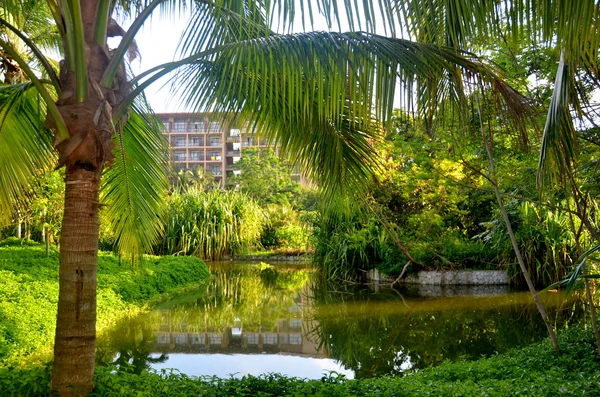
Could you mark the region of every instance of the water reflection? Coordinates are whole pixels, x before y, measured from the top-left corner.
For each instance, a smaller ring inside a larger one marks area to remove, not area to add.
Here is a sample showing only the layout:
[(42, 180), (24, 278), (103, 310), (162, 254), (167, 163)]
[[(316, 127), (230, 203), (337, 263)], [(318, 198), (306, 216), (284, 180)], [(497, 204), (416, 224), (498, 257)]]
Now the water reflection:
[[(311, 318), (316, 320), (313, 332), (321, 338), (326, 351), (354, 372), (357, 379), (382, 375), (396, 375), (438, 364), (445, 360), (474, 359), (538, 341), (546, 336), (546, 330), (529, 294), (525, 292), (498, 294), (500, 290), (491, 288), (488, 295), (461, 295), (461, 289), (437, 287), (441, 296), (415, 297), (407, 289), (397, 294), (393, 291), (381, 289), (377, 294), (360, 287), (343, 289), (315, 284)], [(578, 321), (582, 314), (582, 307), (576, 297), (564, 304), (562, 294), (541, 294), (551, 317), (561, 324)], [(430, 287), (427, 294), (433, 295)]]
[[(211, 264), (213, 280), (207, 287), (172, 300), (153, 312), (122, 324), (99, 341), (98, 355), (100, 364), (111, 364), (122, 365), (129, 370), (140, 371), (147, 367), (164, 368), (186, 366), (185, 373), (225, 376), (233, 373), (258, 375), (265, 372), (274, 371), (296, 376), (318, 378), (327, 370), (344, 371), (343, 367), (329, 358), (319, 340), (309, 336), (303, 308), (306, 304), (306, 288), (310, 271), (297, 266), (279, 266), (232, 264)], [(146, 361), (134, 359), (132, 354), (144, 346), (136, 357), (147, 357)], [(192, 366), (190, 359), (182, 354), (200, 356)], [(254, 356), (250, 361), (238, 354)], [(152, 360), (160, 360), (162, 365)]]
[[(294, 376), (318, 378), (331, 369), (356, 378), (398, 374), (437, 364), (444, 360), (473, 359), (537, 341), (545, 336), (545, 329), (527, 293), (509, 293), (500, 289), (474, 292), (454, 289), (420, 291), (410, 290), (398, 292), (377, 286), (341, 287), (310, 281), (310, 270), (292, 266), (274, 267), (243, 264), (214, 264), (210, 266), (214, 277), (209, 285), (170, 301), (148, 314), (122, 323), (99, 341), (98, 358), (100, 364), (115, 364), (125, 369), (138, 373), (147, 368), (176, 368), (189, 375), (211, 375), (224, 376), (278, 372)], [(580, 306), (574, 302), (564, 304), (559, 294), (544, 294), (544, 300), (551, 314), (561, 323), (577, 320), (581, 315)]]

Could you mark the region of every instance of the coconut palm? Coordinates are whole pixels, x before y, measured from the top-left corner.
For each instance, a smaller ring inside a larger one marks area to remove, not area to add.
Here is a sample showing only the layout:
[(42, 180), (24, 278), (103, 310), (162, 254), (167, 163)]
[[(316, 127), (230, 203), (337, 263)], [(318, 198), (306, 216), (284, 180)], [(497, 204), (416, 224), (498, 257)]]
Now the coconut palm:
[[(462, 81), (477, 79), (496, 90), (499, 96), (515, 108), (521, 107), (520, 97), (478, 58), (455, 49), (362, 33), (317, 32), (279, 35), (268, 27), (275, 13), (285, 28), (295, 17), (294, 1), (267, 1), (199, 0), (190, 4), (191, 21), (181, 41), (179, 59), (135, 76), (128, 73), (127, 61), (137, 54), (134, 38), (143, 24), (156, 12), (178, 15), (184, 2), (172, 1), (46, 0), (49, 27), (60, 39), (56, 48), (63, 58), (58, 66), (36, 45), (35, 33), (19, 22), (32, 1), (2, 0), (0, 49), (21, 69), (25, 80), (0, 87), (0, 218), (7, 220), (41, 173), (52, 168), (65, 167), (65, 199), (60, 248), (59, 297), (52, 380), (52, 387), (61, 395), (89, 394), (93, 387), (95, 341), (98, 208), (107, 205), (107, 217), (115, 233), (117, 249), (133, 258), (149, 249), (162, 230), (163, 198), (167, 193), (166, 144), (160, 133), (160, 126), (141, 95), (146, 87), (167, 74), (175, 81), (184, 104), (189, 108), (237, 115), (271, 138), (318, 182), (343, 189), (367, 181), (374, 158), (369, 141), (377, 138), (378, 128), (374, 115), (384, 120), (391, 108), (396, 82), (402, 79), (406, 95), (410, 97), (413, 87), (436, 76), (455, 98), (461, 98)], [(374, 23), (372, 10), (360, 19), (356, 1), (345, 1), (349, 20), (372, 31)], [(320, 0), (310, 8), (301, 2), (304, 15), (322, 10), (333, 23), (338, 10), (330, 0)], [(134, 21), (126, 31), (111, 17), (128, 13)], [(122, 37), (116, 49), (108, 48), (107, 37)]]

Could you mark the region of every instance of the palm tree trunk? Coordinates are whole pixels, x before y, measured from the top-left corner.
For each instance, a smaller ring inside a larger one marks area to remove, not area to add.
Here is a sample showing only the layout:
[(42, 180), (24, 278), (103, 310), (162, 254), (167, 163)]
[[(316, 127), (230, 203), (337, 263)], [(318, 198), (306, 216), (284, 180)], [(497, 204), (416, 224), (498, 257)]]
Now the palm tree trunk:
[(484, 123), (482, 111), (478, 96), (476, 97), (478, 109), (480, 126), (483, 141), (488, 159), (489, 171), (489, 175), (488, 179), (493, 186), (494, 192), (498, 203), (499, 209), (506, 227), (511, 243), (524, 278), (538, 310), (542, 318), (547, 329), (548, 334), (554, 349), (559, 354), (561, 353), (555, 330), (553, 325), (539, 297), (526, 266), (524, 261), (514, 233), (511, 224), (508, 214), (504, 206), (503, 201), (496, 174), (495, 168), (495, 164), (492, 151), (491, 137), (486, 134), (484, 127)]
[(65, 201), (60, 249), (59, 296), (52, 379), (52, 389), (58, 391), (60, 396), (87, 395), (92, 392), (94, 371), (96, 332), (96, 304), (97, 260), (99, 228), (98, 218), (99, 196), (99, 173), (88, 171), (79, 167), (72, 167), (66, 174)]

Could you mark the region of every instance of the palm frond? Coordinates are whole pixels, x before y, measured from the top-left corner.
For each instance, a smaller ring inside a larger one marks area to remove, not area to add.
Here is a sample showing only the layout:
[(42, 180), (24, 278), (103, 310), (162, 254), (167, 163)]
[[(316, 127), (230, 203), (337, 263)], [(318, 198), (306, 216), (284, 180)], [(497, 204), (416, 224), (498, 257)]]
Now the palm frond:
[[(378, 7), (374, 7), (373, 2), (350, 0), (312, 0), (299, 2), (288, 0), (199, 0), (192, 2), (182, 2), (178, 0), (166, 0), (161, 3), (159, 11), (162, 17), (169, 18), (177, 15), (181, 15), (189, 10), (193, 13), (196, 7), (216, 7), (253, 18), (259, 16), (264, 16), (271, 26), (274, 21), (278, 21), (281, 31), (288, 31), (299, 20), (304, 28), (313, 27), (316, 15), (322, 15), (330, 28), (341, 27), (342, 22), (348, 26), (350, 30), (374, 32), (377, 23), (393, 36), (398, 24), (393, 16), (394, 12), (394, 3), (378, 0)], [(144, 0), (133, 2), (121, 0), (114, 3), (118, 14), (135, 17), (144, 11), (152, 1)]]
[(32, 83), (22, 84), (0, 87), (0, 224), (5, 224), (10, 221), (19, 204), (26, 200), (27, 194), (31, 189), (37, 177), (51, 169), (56, 160), (52, 143), (52, 135), (44, 126), (46, 111), (44, 103), (40, 98)]
[[(439, 92), (452, 94), (453, 99), (461, 99), (462, 81), (480, 81), (496, 89), (496, 93), (513, 113), (522, 116), (527, 107), (520, 95), (513, 90), (486, 64), (471, 54), (458, 52), (454, 49), (361, 33), (329, 33), (317, 32), (292, 35), (273, 35), (228, 44), (204, 53), (187, 65), (182, 67), (174, 83), (188, 108), (198, 111), (207, 110), (224, 113), (236, 112), (245, 114), (257, 128), (273, 138), (287, 153), (295, 153), (299, 164), (325, 184), (333, 186), (359, 179), (365, 179), (365, 169), (373, 158), (368, 142), (377, 136), (377, 125), (372, 121), (375, 114), (379, 120), (385, 120), (392, 110), (395, 87), (402, 82), (405, 100), (410, 103), (415, 87), (438, 77), (437, 83), (447, 87)], [(321, 150), (336, 153), (325, 161)], [(350, 170), (351, 179), (344, 177), (345, 170)]]
[(200, 3), (191, 16), (181, 38), (178, 49), (179, 59), (228, 43), (232, 43), (253, 38), (264, 37), (272, 34), (264, 7), (260, 7), (259, 2), (245, 1), (234, 4)]
[(153, 244), (162, 232), (164, 211), (165, 211), (164, 201), (168, 192), (167, 166), (168, 160), (168, 145), (161, 133), (161, 124), (152, 114), (149, 107), (140, 99), (132, 107), (129, 119), (122, 129), (118, 129), (116, 156), (114, 163), (105, 173), (101, 193), (102, 203), (107, 206), (106, 216), (115, 235), (115, 244), (118, 251), (131, 257), (135, 261), (140, 254), (149, 252)]
[(24, 34), (16, 27), (12, 25), (2, 18), (0, 18), (0, 26), (7, 28), (10, 32), (18, 37), (27, 47), (31, 54), (31, 56), (40, 66), (39, 70), (43, 71), (45, 75), (49, 77), (53, 84), (56, 90), (60, 90), (60, 86), (56, 72), (56, 70), (51, 66), (46, 57), (40, 50), (33, 40)]
[(563, 53), (560, 60), (556, 76), (554, 89), (545, 124), (539, 161), (538, 174), (538, 183), (541, 187), (547, 179), (553, 181), (560, 175), (566, 175), (572, 171), (572, 163), (576, 158), (577, 151), (575, 146), (577, 140), (569, 105), (572, 101), (574, 85), (574, 77), (572, 68), (566, 61)]

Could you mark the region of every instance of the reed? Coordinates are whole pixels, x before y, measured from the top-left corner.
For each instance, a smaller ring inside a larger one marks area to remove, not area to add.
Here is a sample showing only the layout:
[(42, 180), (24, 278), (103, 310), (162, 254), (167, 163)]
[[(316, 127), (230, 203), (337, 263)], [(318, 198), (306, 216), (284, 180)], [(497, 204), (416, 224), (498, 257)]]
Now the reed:
[(170, 198), (168, 205), (164, 237), (155, 251), (161, 254), (184, 255), (194, 255), (202, 258), (216, 260), (228, 255), (237, 255), (245, 252), (250, 248), (258, 244), (264, 221), (264, 216), (258, 204), (247, 195), (232, 191), (214, 190), (207, 192), (193, 187), (181, 193), (175, 192)]

